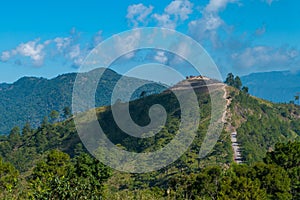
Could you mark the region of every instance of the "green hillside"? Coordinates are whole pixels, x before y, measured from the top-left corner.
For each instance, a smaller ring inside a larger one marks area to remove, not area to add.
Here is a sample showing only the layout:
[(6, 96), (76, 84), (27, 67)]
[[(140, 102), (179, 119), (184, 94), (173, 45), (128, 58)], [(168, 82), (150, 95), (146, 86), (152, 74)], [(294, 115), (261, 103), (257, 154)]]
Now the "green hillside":
[[(231, 87), (226, 87), (226, 98), (230, 103), (227, 110), (226, 124), (213, 150), (204, 158), (199, 160), (198, 155), (210, 121), (211, 109), (211, 101), (206, 87), (202, 87), (200, 82), (194, 85), (200, 108), (200, 125), (195, 139), (189, 149), (174, 163), (158, 171), (144, 174), (129, 174), (110, 169), (88, 155), (77, 134), (72, 117), (64, 121), (52, 124), (45, 120), (37, 129), (32, 129), (28, 124), (21, 130), (15, 127), (8, 136), (2, 136), (0, 142), (0, 155), (3, 159), (0, 163), (0, 180), (1, 198), (14, 199), (86, 199), (100, 199), (100, 195), (104, 199), (293, 199), (299, 198), (300, 143), (278, 143), (299, 139), (299, 118), (300, 108), (294, 105), (286, 104), (275, 104), (253, 97), (246, 93)], [(167, 112), (167, 122), (160, 132), (154, 136), (146, 139), (138, 139), (125, 134), (118, 128), (113, 119), (110, 106), (97, 108), (98, 119), (108, 137), (113, 143), (126, 150), (136, 152), (150, 152), (161, 148), (171, 141), (176, 135), (181, 117), (181, 112), (178, 101), (173, 93), (168, 90), (160, 94), (152, 95), (130, 102), (131, 115), (137, 124), (144, 125), (149, 124), (149, 117), (145, 114), (150, 106), (156, 104), (162, 104)], [(234, 163), (230, 135), (233, 130), (237, 131), (237, 139), (241, 147), (244, 164), (238, 165)], [(210, 81), (213, 92), (223, 98), (225, 87), (214, 81)], [(185, 81), (174, 87), (183, 88)]]
[[(0, 84), (0, 134), (6, 134), (15, 126), (24, 126), (27, 121), (35, 128), (40, 124), (44, 116), (48, 116), (51, 111), (55, 110), (61, 113), (61, 119), (64, 107), (71, 107), (73, 86), (77, 73), (71, 73), (62, 75), (50, 80), (42, 78), (28, 77), (24, 77), (12, 84)], [(99, 82), (96, 94), (96, 106), (98, 107), (111, 104), (111, 96), (114, 86), (121, 77), (122, 76), (113, 71), (108, 69), (105, 72)], [(133, 94), (132, 99), (139, 98), (141, 94), (144, 90), (146, 95), (157, 93), (159, 93), (166, 88), (152, 82), (128, 77), (123, 77), (128, 86), (138, 83), (144, 83), (145, 85)], [(103, 71), (104, 70), (100, 68), (84, 74), (80, 84), (85, 84), (86, 80), (84, 78)]]
[(233, 100), (230, 106), (231, 120), (233, 125), (237, 132), (237, 139), (242, 148), (242, 155), (246, 163), (251, 163), (262, 160), (266, 152), (273, 149), (275, 143), (299, 140), (300, 132), (300, 110), (299, 106), (292, 104), (276, 104), (250, 96), (247, 94), (233, 89), (230, 93)]

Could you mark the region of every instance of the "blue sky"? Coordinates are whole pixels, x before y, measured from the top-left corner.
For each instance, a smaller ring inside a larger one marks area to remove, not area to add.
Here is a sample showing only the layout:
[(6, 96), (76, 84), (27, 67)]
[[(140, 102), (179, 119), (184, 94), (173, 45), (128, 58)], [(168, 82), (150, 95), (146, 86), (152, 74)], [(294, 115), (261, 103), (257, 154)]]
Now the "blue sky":
[[(12, 0), (1, 4), (0, 19), (0, 82), (12, 82), (23, 76), (39, 76), (51, 78), (63, 73), (76, 71), (89, 51), (103, 40), (115, 34), (135, 27), (156, 26), (169, 28), (177, 30), (190, 36), (201, 43), (215, 61), (223, 75), (230, 72), (241, 75), (262, 71), (285, 70), (296, 71), (300, 70), (300, 1), (296, 0), (208, 0), (152, 1), (135, 1), (131, 0), (121, 1), (88, 0), (82, 1), (39, 1), (35, 0), (21, 1)], [(160, 58), (167, 55), (159, 54)], [(168, 58), (159, 60), (163, 62)]]

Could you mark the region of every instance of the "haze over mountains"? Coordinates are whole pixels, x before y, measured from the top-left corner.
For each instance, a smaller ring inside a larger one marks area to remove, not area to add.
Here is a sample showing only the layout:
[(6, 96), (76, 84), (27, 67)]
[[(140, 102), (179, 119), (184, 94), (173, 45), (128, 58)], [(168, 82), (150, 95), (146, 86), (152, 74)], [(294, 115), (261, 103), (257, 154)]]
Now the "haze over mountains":
[(297, 92), (300, 92), (300, 72), (293, 73), (288, 71), (273, 71), (275, 72), (270, 72), (254, 73), (246, 76), (240, 77), (244, 85), (249, 87), (249, 91), (252, 95), (274, 102), (284, 102), (288, 103), (293, 100)]

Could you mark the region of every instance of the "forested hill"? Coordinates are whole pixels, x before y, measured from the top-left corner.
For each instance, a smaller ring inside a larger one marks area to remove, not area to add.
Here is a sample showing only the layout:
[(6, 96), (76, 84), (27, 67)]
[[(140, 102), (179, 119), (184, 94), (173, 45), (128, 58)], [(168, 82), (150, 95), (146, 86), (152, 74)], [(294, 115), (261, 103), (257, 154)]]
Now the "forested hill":
[[(213, 92), (227, 99), (229, 103), (227, 110), (225, 126), (216, 144), (206, 157), (199, 159), (199, 150), (203, 143), (210, 122), (211, 102), (208, 92), (201, 79), (196, 78), (191, 80), (195, 88), (201, 110), (200, 125), (195, 138), (187, 151), (175, 162), (159, 171), (143, 174), (135, 174), (123, 173), (110, 169), (88, 155), (77, 134), (72, 117), (64, 121), (51, 123), (45, 120), (37, 129), (32, 129), (29, 124), (20, 128), (14, 128), (9, 135), (0, 137), (0, 169), (0, 198), (5, 197), (9, 199), (80, 199), (88, 198), (95, 199), (100, 195), (105, 199), (236, 199), (299, 199), (300, 143), (292, 143), (291, 141), (299, 140), (300, 131), (300, 107), (293, 104), (275, 104), (249, 95), (246, 91), (212, 82)], [(162, 148), (174, 138), (180, 125), (181, 113), (179, 102), (174, 94), (168, 91), (158, 94), (152, 95), (130, 102), (130, 112), (133, 119), (137, 124), (144, 125), (149, 124), (150, 120), (147, 114), (151, 105), (160, 104), (165, 108), (168, 115), (166, 123), (158, 133), (148, 138), (134, 138), (124, 132), (115, 124), (110, 106), (101, 107), (96, 109), (100, 125), (110, 140), (122, 149), (133, 152), (152, 152)], [(234, 164), (232, 145), (230, 138), (231, 131), (237, 131), (237, 140), (242, 151), (243, 165)], [(188, 80), (177, 85), (174, 89), (184, 89)], [(90, 123), (89, 118), (81, 123)]]
[(231, 103), (228, 109), (228, 114), (230, 125), (229, 130), (237, 132), (237, 140), (241, 148), (241, 152), (244, 162), (250, 164), (258, 161), (262, 161), (267, 152), (273, 150), (275, 143), (293, 141), (297, 140), (300, 141), (300, 106), (293, 104), (284, 104), (274, 103), (249, 95), (248, 93), (242, 92), (233, 88), (229, 88), (228, 98), (231, 98)]
[[(45, 116), (49, 116), (51, 111), (55, 110), (62, 114), (65, 107), (70, 107), (71, 103), (73, 84), (77, 74), (75, 73), (71, 73), (62, 75), (50, 80), (44, 78), (28, 77), (24, 77), (12, 84), (8, 84), (4, 83), (0, 84), (0, 134), (6, 134), (15, 126), (22, 126), (28, 121), (33, 127), (37, 127)], [(96, 94), (96, 106), (110, 105), (111, 101), (111, 93), (114, 86), (121, 77), (122, 76), (113, 71), (108, 69), (105, 72), (99, 82)], [(125, 77), (125, 82), (129, 85), (141, 82), (147, 84), (132, 95), (132, 100), (140, 97), (141, 92), (145, 91), (144, 94), (148, 95), (160, 92), (166, 88), (152, 82), (129, 77)], [(87, 73), (86, 74), (87, 76), (104, 70), (100, 68)], [(85, 80), (81, 80), (83, 85)]]

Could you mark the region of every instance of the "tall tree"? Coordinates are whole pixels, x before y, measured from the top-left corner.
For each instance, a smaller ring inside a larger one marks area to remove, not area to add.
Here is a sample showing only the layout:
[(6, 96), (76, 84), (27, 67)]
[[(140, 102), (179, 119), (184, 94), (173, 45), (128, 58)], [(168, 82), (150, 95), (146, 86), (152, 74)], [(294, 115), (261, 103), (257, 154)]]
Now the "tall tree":
[(1, 195), (6, 195), (1, 193), (12, 192), (12, 191), (16, 186), (17, 185), (19, 172), (9, 163), (5, 162), (4, 163), (1, 157), (0, 158), (0, 195), (1, 200), (4, 197)]
[(67, 188), (62, 188), (65, 182), (65, 178), (67, 175), (68, 170), (72, 169), (69, 155), (62, 152), (58, 150), (52, 150), (47, 156), (45, 161), (40, 161), (34, 169), (32, 175), (28, 178), (31, 184), (31, 188), (33, 193), (33, 197), (36, 199), (60, 199), (65, 197), (62, 191)]
[(53, 110), (52, 112), (51, 110), (50, 117), (52, 121), (53, 122), (54, 122), (58, 119), (59, 115), (59, 112), (55, 110)]
[(286, 143), (279, 143), (275, 145), (275, 150), (271, 152), (268, 152), (265, 159), (265, 162), (269, 163), (273, 163), (278, 165), (284, 168), (287, 172), (288, 173), (291, 180), (291, 194), (293, 195), (293, 199), (300, 199), (300, 142), (290, 142)]
[(234, 79), (234, 85), (233, 86), (238, 89), (240, 90), (242, 86), (242, 84), (241, 80), (239, 76), (236, 76)]
[(217, 167), (209, 167), (202, 172), (198, 175), (194, 184), (193, 183), (193, 187), (201, 197), (204, 197), (212, 199), (217, 199), (220, 188), (222, 176), (222, 170), (220, 167), (216, 166)]
[(27, 122), (24, 126), (22, 130), (22, 138), (23, 140), (30, 136), (32, 134), (32, 130), (29, 122)]
[(76, 193), (76, 198), (81, 198), (83, 197), (89, 199), (97, 199), (102, 196), (103, 184), (111, 175), (111, 170), (96, 159), (85, 153), (81, 153), (78, 157), (75, 158), (74, 173), (70, 174), (69, 181), (71, 184), (72, 188), (77, 189), (73, 192)]
[(247, 200), (268, 200), (266, 192), (263, 188), (261, 188), (260, 182), (257, 180), (251, 180), (251, 178), (244, 177), (244, 176), (240, 177), (236, 176), (233, 174), (230, 176), (226, 176), (223, 178), (221, 188), (217, 198), (215, 199), (242, 200), (240, 199)]
[(291, 181), (289, 177), (287, 172), (282, 168), (278, 166), (273, 164), (258, 163), (253, 166), (252, 170), (249, 174), (249, 176), (253, 179), (257, 178), (256, 179), (260, 180), (262, 187), (266, 189), (269, 198), (274, 200), (281, 199), (292, 199), (292, 195), (290, 194), (291, 186)]
[(227, 76), (226, 81), (225, 79), (225, 83), (229, 85), (230, 86), (234, 86), (234, 75), (231, 73), (230, 72)]
[(64, 117), (65, 118), (66, 118), (70, 117), (71, 113), (71, 111), (70, 107), (66, 107), (63, 109)]
[(20, 129), (17, 125), (16, 127), (14, 127), (11, 131), (9, 135), (9, 141), (12, 146), (15, 146), (20, 145), (21, 141)]
[(298, 93), (297, 94), (295, 97), (295, 101), (298, 101), (298, 105), (300, 105), (300, 98), (298, 97), (300, 97)]
[(245, 86), (243, 86), (242, 89), (243, 92), (247, 94), (249, 93), (249, 88)]

